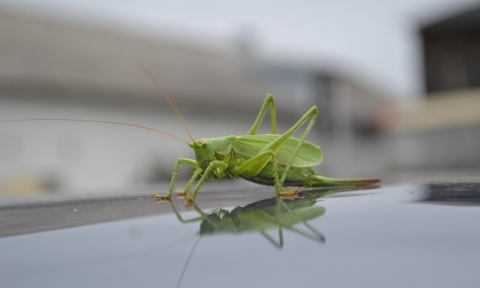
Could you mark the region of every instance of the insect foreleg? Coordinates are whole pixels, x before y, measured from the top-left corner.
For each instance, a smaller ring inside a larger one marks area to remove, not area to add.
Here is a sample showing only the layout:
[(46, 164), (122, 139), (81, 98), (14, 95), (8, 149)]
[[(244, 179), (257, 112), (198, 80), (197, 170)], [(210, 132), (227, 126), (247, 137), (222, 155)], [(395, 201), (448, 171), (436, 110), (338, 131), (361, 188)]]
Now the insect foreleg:
[(157, 201), (162, 201), (171, 199), (173, 195), (176, 182), (178, 177), (179, 169), (180, 165), (186, 165), (196, 169), (194, 173), (189, 181), (185, 190), (188, 192), (187, 188), (189, 188), (201, 172), (202, 171), (198, 164), (194, 159), (184, 158), (179, 158), (176, 163), (174, 167), (173, 173), (169, 188), (169, 193), (166, 195), (162, 195), (157, 193), (153, 194)]
[(277, 132), (276, 121), (276, 114), (274, 97), (270, 94), (269, 93), (266, 97), (257, 117), (249, 132), (248, 131), (248, 135), (253, 135), (257, 134), (257, 132), (264, 118), (268, 108), (270, 106), (272, 132), (272, 134), (276, 134)]

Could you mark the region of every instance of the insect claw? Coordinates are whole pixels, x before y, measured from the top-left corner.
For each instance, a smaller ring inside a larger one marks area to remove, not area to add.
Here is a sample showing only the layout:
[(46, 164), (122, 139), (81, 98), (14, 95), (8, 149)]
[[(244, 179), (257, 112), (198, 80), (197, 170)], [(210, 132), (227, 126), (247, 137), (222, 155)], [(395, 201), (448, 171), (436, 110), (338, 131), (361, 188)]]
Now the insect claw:
[(300, 188), (298, 189), (286, 189), (281, 193), (281, 197), (285, 199), (292, 200), (298, 198), (300, 198), (299, 194), (298, 196), (298, 191), (302, 189)]
[(155, 194), (151, 195), (155, 197), (155, 201), (154, 201), (155, 203), (169, 201), (171, 200), (171, 196), (169, 194), (165, 195), (164, 195), (157, 193), (153, 193)]
[(185, 194), (184, 197), (184, 198), (187, 203), (187, 207), (190, 207), (191, 205), (194, 201), (194, 200), (189, 194)]
[(177, 191), (179, 192), (176, 192), (178, 198), (179, 198), (183, 197), (187, 203), (193, 203), (194, 201), (194, 200), (191, 195), (186, 192), (182, 191)]

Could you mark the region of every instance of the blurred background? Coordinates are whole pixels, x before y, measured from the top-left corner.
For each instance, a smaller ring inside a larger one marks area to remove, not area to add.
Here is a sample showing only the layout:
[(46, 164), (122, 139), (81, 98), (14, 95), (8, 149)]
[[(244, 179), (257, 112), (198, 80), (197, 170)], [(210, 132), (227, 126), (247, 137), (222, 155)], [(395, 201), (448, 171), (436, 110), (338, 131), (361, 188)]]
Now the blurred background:
[[(324, 149), (325, 161), (317, 170), (332, 177), (382, 177), (387, 183), (429, 175), (476, 175), (480, 168), (480, 2), (463, 0), (347, 1), (245, 1), (235, 3), (213, 0), (200, 1), (134, 0), (103, 1), (27, 0), (0, 0), (0, 120), (32, 118), (71, 118), (128, 122), (158, 128), (189, 139), (170, 107), (137, 63), (143, 62), (171, 95), (195, 138), (245, 134), (249, 130), (267, 93), (272, 93), (276, 99), (279, 132), (285, 131), (314, 104), (320, 107), (320, 116), (309, 139)], [(129, 193), (168, 182), (177, 157), (194, 157), (189, 147), (167, 136), (129, 127), (87, 123), (31, 121), (0, 123), (0, 197), (53, 194), (58, 195), (105, 195), (117, 193)], [(268, 118), (261, 132), (269, 133)]]

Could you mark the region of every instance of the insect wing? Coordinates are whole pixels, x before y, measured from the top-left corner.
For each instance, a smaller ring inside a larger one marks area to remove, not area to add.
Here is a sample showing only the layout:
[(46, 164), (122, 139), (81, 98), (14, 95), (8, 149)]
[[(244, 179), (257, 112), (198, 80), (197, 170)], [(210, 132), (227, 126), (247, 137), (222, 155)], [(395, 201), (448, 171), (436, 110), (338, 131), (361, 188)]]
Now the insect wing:
[[(280, 135), (266, 134), (260, 135), (252, 135), (236, 136), (233, 142), (233, 150), (239, 155), (247, 158), (251, 158), (255, 156), (267, 145), (280, 137)], [(321, 148), (318, 146), (308, 142), (304, 142), (301, 146), (295, 158), (292, 163), (292, 167), (308, 167), (317, 165), (321, 163), (323, 159), (323, 154)], [(277, 151), (277, 160), (279, 164), (288, 165), (295, 150), (299, 143), (299, 139), (291, 137), (284, 142)]]

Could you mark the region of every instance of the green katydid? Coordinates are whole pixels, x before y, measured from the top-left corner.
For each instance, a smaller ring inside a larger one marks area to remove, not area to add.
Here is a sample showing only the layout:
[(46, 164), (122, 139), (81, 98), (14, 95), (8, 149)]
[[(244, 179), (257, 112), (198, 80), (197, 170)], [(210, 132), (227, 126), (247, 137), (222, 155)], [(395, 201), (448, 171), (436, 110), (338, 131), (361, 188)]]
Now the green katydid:
[[(69, 119), (33, 119), (5, 120), (0, 122), (33, 121), (43, 120), (52, 121), (75, 121), (101, 123), (130, 126), (150, 130), (164, 134), (186, 143), (194, 150), (196, 159), (179, 158), (174, 167), (168, 194), (153, 194), (157, 201), (170, 200), (174, 193), (180, 166), (188, 166), (196, 169), (181, 193), (187, 202), (193, 202), (206, 180), (226, 178), (240, 178), (260, 184), (275, 186), (277, 196), (284, 195), (295, 195), (292, 191), (284, 190), (284, 186), (318, 187), (325, 186), (357, 186), (373, 184), (381, 180), (373, 178), (355, 179), (337, 179), (323, 176), (315, 172), (312, 167), (320, 164), (324, 158), (320, 147), (305, 140), (311, 131), (320, 111), (315, 105), (311, 108), (288, 130), (282, 134), (277, 134), (276, 114), (274, 97), (270, 94), (267, 95), (256, 119), (246, 135), (233, 135), (224, 137), (195, 140), (178, 110), (169, 96), (152, 74), (140, 63), (139, 65), (152, 80), (169, 103), (190, 138), (191, 142), (170, 133), (157, 129), (129, 123), (95, 120)], [(267, 112), (270, 108), (272, 134), (256, 134)], [(294, 138), (293, 134), (308, 122), (301, 138)], [(194, 185), (193, 191), (190, 195), (190, 190)]]
[[(182, 193), (187, 201), (194, 201), (205, 181), (211, 179), (220, 179), (225, 177), (240, 178), (263, 185), (274, 185), (278, 196), (290, 193), (281, 187), (288, 186), (318, 187), (325, 186), (353, 186), (373, 184), (380, 180), (371, 178), (363, 179), (337, 179), (323, 176), (315, 172), (311, 167), (320, 164), (324, 158), (321, 148), (305, 140), (312, 128), (318, 115), (318, 108), (314, 106), (310, 109), (284, 134), (278, 135), (276, 129), (276, 121), (275, 104), (273, 96), (268, 94), (254, 123), (247, 135), (233, 135), (224, 137), (194, 140), (188, 144), (195, 152), (196, 159), (180, 158), (175, 165), (168, 195), (155, 194), (156, 200), (170, 200), (173, 194), (180, 165), (189, 166), (196, 169)], [(271, 111), (272, 134), (256, 134), (269, 107)], [(301, 138), (296, 138), (292, 136), (306, 121), (310, 121)], [(189, 192), (196, 181), (196, 185), (191, 196)]]
[[(311, 108), (288, 130), (283, 134), (277, 134), (276, 114), (274, 97), (270, 94), (267, 95), (254, 122), (247, 135), (233, 135), (224, 137), (195, 140), (173, 102), (157, 80), (144, 66), (140, 65), (145, 72), (149, 76), (171, 105), (193, 143), (186, 143), (194, 150), (196, 159), (179, 158), (175, 164), (168, 194), (153, 194), (158, 201), (171, 199), (174, 192), (180, 165), (190, 166), (195, 169), (183, 192), (179, 193), (189, 202), (193, 202), (205, 181), (212, 179), (220, 179), (225, 177), (240, 178), (263, 185), (274, 185), (277, 196), (286, 195), (292, 195), (291, 191), (283, 190), (283, 186), (299, 186), (310, 187), (333, 186), (359, 186), (372, 184), (381, 181), (375, 178), (353, 179), (339, 179), (322, 176), (314, 171), (311, 167), (321, 164), (324, 156), (320, 147), (305, 140), (317, 119), (319, 111), (315, 105)], [(256, 134), (269, 108), (270, 109), (272, 134)], [(308, 124), (301, 138), (294, 138), (293, 134), (299, 130), (308, 120)], [(189, 192), (196, 181), (196, 185), (191, 195)]]

